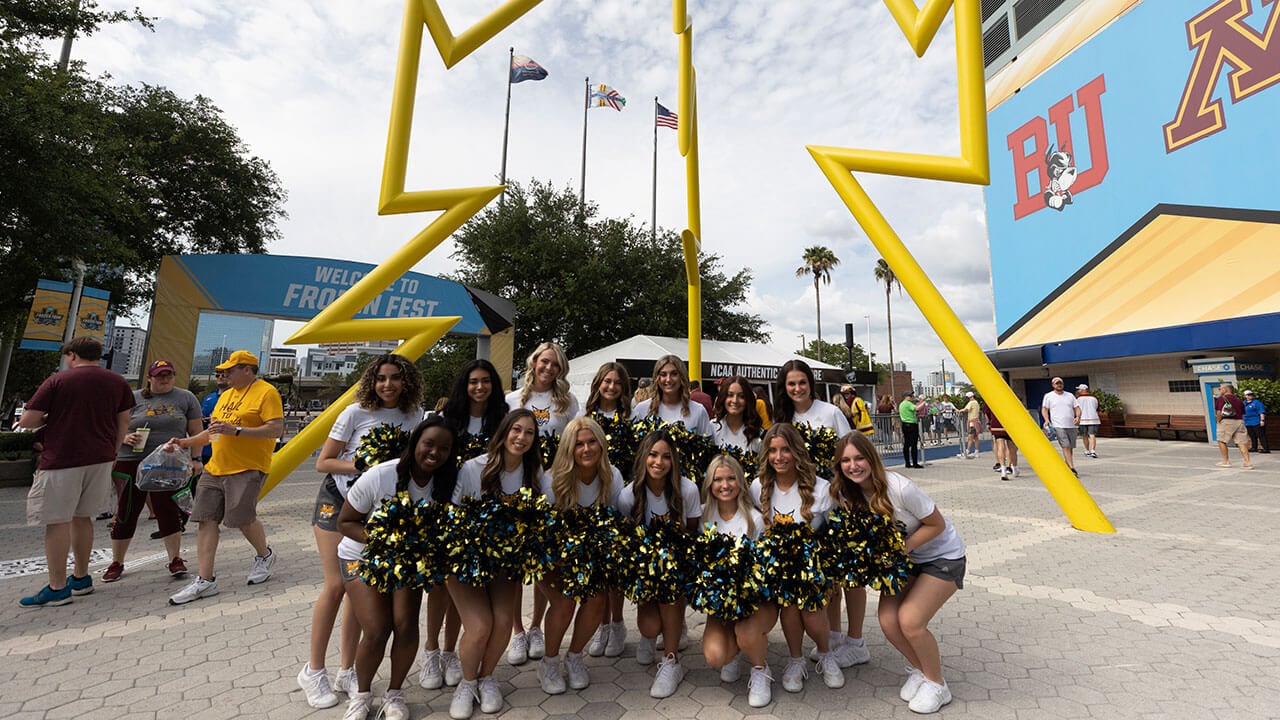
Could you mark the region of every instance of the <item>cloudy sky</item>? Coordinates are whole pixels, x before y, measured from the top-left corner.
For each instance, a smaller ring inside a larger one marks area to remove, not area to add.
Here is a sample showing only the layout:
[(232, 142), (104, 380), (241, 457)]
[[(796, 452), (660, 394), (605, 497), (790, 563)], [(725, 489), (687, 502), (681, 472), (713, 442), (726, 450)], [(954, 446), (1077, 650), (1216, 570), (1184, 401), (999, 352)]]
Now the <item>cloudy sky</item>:
[[(815, 332), (813, 283), (794, 276), (806, 246), (829, 246), (842, 261), (822, 291), (824, 338), (842, 343), (844, 322), (854, 322), (859, 343), (866, 343), (868, 314), (873, 352), (887, 360), (885, 293), (872, 277), (877, 254), (804, 148), (811, 144), (953, 154), (957, 152), (953, 26), (949, 18), (924, 60), (915, 58), (880, 0), (853, 0), (841, 3), (690, 0), (699, 108), (704, 249), (722, 255), (728, 268), (750, 267), (755, 277), (750, 309), (766, 319), (775, 345), (792, 351)], [(425, 225), (424, 216), (377, 217), (376, 207), (403, 4), (400, 0), (282, 0), (179, 2), (174, 0), (99, 0), (103, 8), (135, 6), (157, 19), (155, 31), (117, 26), (76, 42), (72, 56), (123, 82), (146, 82), (212, 98), (254, 153), (270, 161), (289, 192), (288, 218), (271, 252), (379, 262)], [(646, 225), (650, 217), (653, 98), (676, 111), (677, 47), (668, 3), (615, 0), (548, 0), (448, 72), (427, 37), (420, 76), (407, 188), (422, 189), (493, 184), (499, 173), (509, 47), (536, 60), (551, 72), (545, 81), (513, 85), (508, 176), (517, 180), (540, 179), (577, 189), (580, 179), (583, 78), (614, 87), (630, 101), (621, 114), (608, 108), (590, 110), (586, 194), (606, 216), (632, 216)], [(981, 188), (871, 176), (863, 184), (982, 347), (995, 343)], [(895, 356), (919, 375), (952, 360), (907, 295), (892, 294)], [(674, 229), (685, 228), (684, 169), (673, 130), (659, 129), (658, 223)], [(495, 7), (493, 1), (441, 0), (455, 34)], [(445, 246), (415, 269), (435, 275), (453, 268)]]

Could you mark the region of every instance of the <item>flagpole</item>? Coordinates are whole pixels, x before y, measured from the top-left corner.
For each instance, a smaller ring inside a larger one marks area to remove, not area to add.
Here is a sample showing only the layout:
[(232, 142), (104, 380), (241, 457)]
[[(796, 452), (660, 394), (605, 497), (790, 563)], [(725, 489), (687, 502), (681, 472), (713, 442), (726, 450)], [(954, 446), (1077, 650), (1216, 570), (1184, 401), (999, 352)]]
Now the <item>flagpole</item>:
[(508, 83), (507, 84), (506, 107), (502, 148), (501, 166), (500, 173), (500, 183), (504, 188), (499, 198), (500, 206), (505, 198), (506, 172), (508, 144), (511, 95), (511, 70), (514, 60), (514, 47), (509, 47), (509, 60), (507, 72)]
[(588, 112), (590, 96), (590, 80), (588, 75), (585, 80), (584, 103), (583, 132), (582, 153), (580, 183), (580, 205), (585, 209), (585, 184), (587, 141), (587, 128)]
[(657, 129), (658, 105), (658, 99), (655, 95), (654, 102), (653, 145), (653, 162), (651, 220), (651, 241), (656, 242), (656, 212), (657, 190), (657, 140), (658, 136)]

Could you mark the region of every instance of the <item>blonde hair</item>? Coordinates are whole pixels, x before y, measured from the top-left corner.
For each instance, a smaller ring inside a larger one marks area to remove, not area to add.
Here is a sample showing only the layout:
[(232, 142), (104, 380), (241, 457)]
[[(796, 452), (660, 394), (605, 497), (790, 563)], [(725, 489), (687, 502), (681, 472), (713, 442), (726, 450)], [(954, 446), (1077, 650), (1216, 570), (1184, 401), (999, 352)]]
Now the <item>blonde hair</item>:
[(683, 531), (685, 524), (683, 497), (680, 487), (682, 478), (678, 448), (675, 442), (665, 430), (660, 428), (647, 434), (637, 448), (631, 483), (634, 500), (631, 516), (638, 524), (643, 524), (647, 510), (647, 489), (648, 471), (645, 463), (648, 454), (658, 442), (666, 443), (671, 453), (672, 463), (666, 478), (663, 492), (669, 512), (677, 522), (678, 527)]
[(612, 467), (609, 463), (607, 439), (603, 430), (597, 422), (590, 418), (583, 416), (571, 420), (566, 426), (550, 469), (552, 477), (552, 488), (558, 509), (565, 510), (578, 507), (578, 501), (580, 484), (575, 465), (574, 450), (579, 432), (583, 430), (590, 431), (595, 437), (601, 448), (599, 459), (594, 473), (601, 483), (600, 492), (595, 504), (604, 504), (608, 502), (611, 493), (612, 475)]
[(755, 523), (752, 518), (753, 504), (747, 491), (744, 469), (739, 462), (731, 456), (726, 454), (721, 454), (713, 458), (708, 464), (701, 493), (703, 508), (702, 514), (704, 518), (716, 510), (719, 504), (711, 499), (711, 493), (712, 481), (716, 471), (722, 467), (728, 467), (738, 482), (739, 492), (737, 499), (737, 512), (745, 517), (747, 528), (747, 537), (755, 536)]
[(773, 438), (782, 438), (795, 459), (797, 483), (801, 499), (801, 515), (806, 523), (811, 522), (813, 517), (812, 508), (816, 483), (816, 467), (810, 457), (802, 437), (795, 427), (787, 423), (775, 423), (764, 435), (759, 453), (760, 508), (767, 526), (773, 524), (773, 514), (771, 504), (771, 498), (777, 479), (776, 472), (766, 458)]
[(668, 365), (674, 365), (680, 379), (680, 399), (683, 417), (689, 415), (691, 393), (689, 376), (687, 368), (684, 362), (678, 355), (668, 354), (658, 358), (654, 366), (652, 382), (652, 394), (649, 409), (649, 416), (657, 416), (664, 400), (663, 395), (658, 379), (661, 370)]
[(570, 385), (567, 379), (569, 368), (569, 362), (563, 348), (553, 341), (546, 341), (537, 346), (527, 358), (525, 371), (522, 380), (520, 399), (520, 405), (525, 406), (534, 390), (534, 377), (538, 355), (549, 350), (554, 353), (560, 370), (551, 389), (555, 413), (562, 414), (567, 411), (570, 403)]
[[(864, 434), (855, 430), (840, 438), (836, 444), (832, 462), (832, 477), (830, 481), (830, 497), (835, 505), (847, 511), (854, 510), (867, 510), (880, 515), (892, 515), (894, 510), (892, 503), (888, 496), (886, 471), (882, 460), (872, 441)], [(865, 495), (860, 486), (847, 478), (842, 471), (841, 462), (845, 449), (852, 444), (867, 461), (869, 466), (868, 481), (869, 498)]]

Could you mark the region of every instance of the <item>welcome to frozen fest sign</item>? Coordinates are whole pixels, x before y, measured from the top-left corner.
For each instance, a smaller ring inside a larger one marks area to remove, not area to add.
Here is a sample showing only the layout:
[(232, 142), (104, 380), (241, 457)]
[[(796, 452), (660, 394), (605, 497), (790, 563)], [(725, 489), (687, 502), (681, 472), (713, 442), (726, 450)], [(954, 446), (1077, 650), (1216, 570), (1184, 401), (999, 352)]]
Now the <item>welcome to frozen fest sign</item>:
[[(374, 265), (350, 261), (307, 257), (223, 254), (219, 255), (183, 255), (176, 258), (215, 308), (232, 308), (236, 311), (285, 318), (310, 319), (375, 269)], [(459, 316), (463, 319), (450, 331), (455, 333), (476, 334), (484, 331), (485, 325), (465, 285), (421, 273), (406, 273), (395, 280), (356, 315), (356, 319), (450, 316)]]

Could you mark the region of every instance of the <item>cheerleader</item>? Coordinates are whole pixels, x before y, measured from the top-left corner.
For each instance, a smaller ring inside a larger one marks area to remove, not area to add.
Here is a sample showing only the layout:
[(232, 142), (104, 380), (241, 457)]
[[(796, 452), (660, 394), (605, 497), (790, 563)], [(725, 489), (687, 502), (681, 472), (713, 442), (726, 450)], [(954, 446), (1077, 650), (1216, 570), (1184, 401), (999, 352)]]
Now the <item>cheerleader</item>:
[[(506, 629), (511, 626), (515, 612), (514, 603), (517, 583), (505, 577), (495, 577), (486, 587), (475, 587), (450, 576), (446, 583), (454, 606), (460, 613), (465, 631), (460, 648), (462, 679), (455, 690), (449, 714), (455, 720), (470, 719), (477, 698), (483, 713), (498, 713), (502, 708), (503, 698), (493, 672), (510, 639)], [(457, 484), (452, 500), (456, 505), (464, 498), (476, 498), (486, 495), (512, 495), (524, 487), (540, 492), (542, 472), (537, 445), (537, 422), (532, 412), (520, 408), (507, 414), (494, 430), (487, 454), (465, 462), (459, 471)]]
[[(637, 450), (630, 491), (622, 494), (618, 509), (639, 524), (651, 527), (658, 523), (670, 523), (684, 533), (696, 532), (700, 522), (702, 508), (696, 485), (681, 473), (678, 451), (675, 444), (664, 430), (658, 430), (647, 435), (641, 442)], [(685, 601), (681, 599), (670, 603), (643, 602), (637, 604), (637, 624), (641, 637), (635, 657), (642, 665), (653, 662), (657, 635), (662, 632), (665, 654), (658, 667), (650, 693), (653, 698), (666, 698), (674, 693), (686, 673), (677, 656), (684, 619)]]
[[(579, 402), (572, 393), (567, 379), (569, 364), (564, 350), (556, 343), (548, 341), (538, 345), (528, 357), (521, 387), (507, 394), (505, 399), (510, 410), (524, 408), (533, 412), (538, 423), (538, 431), (541, 438), (558, 437), (563, 433), (569, 421), (580, 414)], [(544, 656), (545, 638), (541, 626), (548, 600), (535, 588), (532, 623), (526, 632), (521, 612), (523, 585), (516, 595), (516, 612), (513, 623), (513, 636), (508, 654), (508, 661), (515, 666)]]
[(339, 514), (338, 529), (344, 536), (337, 549), (347, 593), (363, 633), (356, 654), (357, 691), (350, 693), (344, 720), (366, 720), (372, 701), (371, 685), (383, 658), (387, 643), (391, 639), (391, 670), (379, 715), (389, 720), (410, 720), (402, 688), (417, 653), (419, 612), (423, 593), (420, 588), (403, 587), (387, 592), (369, 586), (360, 576), (364, 544), (369, 540), (364, 526), (368, 515), (385, 500), (406, 492), (411, 500), (433, 503), (450, 502), (456, 483), (457, 466), (455, 457), (456, 431), (442, 419), (435, 416), (420, 423), (410, 434), (407, 448), (399, 460), (384, 462), (364, 473), (352, 486)]
[(650, 416), (658, 417), (664, 424), (680, 422), (694, 434), (712, 437), (714, 432), (706, 411), (701, 405), (690, 401), (691, 392), (689, 376), (685, 364), (678, 356), (669, 354), (659, 358), (654, 364), (653, 384), (655, 391), (653, 397), (637, 404), (632, 411), (632, 420), (642, 420)]
[[(740, 650), (751, 664), (751, 674), (748, 683), (748, 702), (751, 707), (764, 707), (770, 703), (772, 678), (767, 663), (768, 635), (778, 619), (778, 607), (772, 603), (765, 603), (753, 614), (736, 622), (730, 622), (708, 615), (703, 636), (704, 658), (709, 666), (720, 668), (721, 682), (732, 683), (739, 679), (740, 671), (737, 656)], [(764, 517), (755, 509), (744, 487), (746, 483), (741, 465), (729, 455), (719, 455), (709, 463), (702, 492), (702, 518), (719, 533), (758, 540), (764, 528)]]
[(735, 446), (745, 453), (758, 454), (763, 430), (763, 422), (756, 409), (756, 400), (750, 383), (744, 378), (737, 376), (723, 378), (715, 402), (715, 443), (722, 447)]
[(847, 509), (892, 516), (906, 536), (905, 547), (914, 565), (904, 591), (895, 595), (880, 595), (878, 607), (879, 621), (885, 636), (906, 658), (908, 677), (900, 691), (900, 698), (909, 703), (910, 710), (923, 714), (933, 713), (952, 700), (952, 695), (941, 673), (941, 663), (937, 641), (927, 628), (928, 623), (947, 600), (962, 586), (966, 567), (965, 546), (951, 522), (942, 515), (928, 495), (910, 480), (895, 472), (887, 472), (872, 442), (863, 434), (855, 432), (843, 437), (835, 450), (838, 461), (831, 488), (832, 498)]
[(325, 708), (337, 705), (339, 700), (334, 691), (351, 693), (356, 690), (355, 656), (360, 637), (360, 626), (350, 603), (346, 604), (340, 634), (340, 669), (331, 688), (325, 668), (325, 659), (330, 639), (345, 592), (345, 585), (337, 551), (343, 536), (338, 529), (338, 519), (351, 485), (360, 471), (355, 461), (362, 438), (371, 430), (387, 423), (408, 432), (420, 421), (423, 382), (418, 368), (403, 357), (391, 354), (376, 358), (362, 373), (356, 393), (357, 401), (342, 410), (332, 427), (316, 461), (316, 471), (326, 474), (313, 511), (312, 524), (323, 572), (323, 585), (313, 611), (311, 627), (309, 661), (299, 673), (297, 678), (311, 707)]
[[(603, 431), (594, 420), (583, 416), (569, 422), (553, 462), (550, 474), (543, 476), (543, 493), (562, 513), (599, 504), (618, 508), (622, 481), (620, 472), (607, 462), (608, 447)], [(545, 693), (553, 695), (564, 693), (566, 688), (559, 657), (562, 642), (571, 622), (573, 629), (564, 665), (569, 687), (578, 690), (589, 687), (590, 679), (582, 654), (603, 616), (607, 593), (602, 591), (580, 603), (575, 616), (575, 601), (565, 594), (562, 579), (554, 573), (539, 585), (551, 603), (546, 619), (546, 651), (538, 669), (539, 682)]]
[[(502, 392), (503, 387), (500, 375), (490, 361), (483, 359), (475, 359), (465, 364), (451, 387), (442, 414), (462, 432), (463, 447), (458, 454), (464, 456), (468, 438), (481, 438), (486, 445), (509, 410)], [(482, 446), (470, 456), (462, 459), (468, 460), (486, 452), (486, 447)]]
[[(763, 436), (759, 476), (750, 485), (751, 496), (765, 519), (766, 527), (781, 523), (807, 523), (816, 530), (823, 524), (831, 502), (828, 482), (817, 476), (800, 433), (790, 424), (776, 423)], [(780, 618), (789, 653), (789, 659), (782, 678), (783, 688), (789, 692), (801, 692), (807, 675), (806, 663), (802, 654), (803, 635), (807, 632), (817, 646), (817, 670), (829, 688), (843, 688), (845, 678), (830, 645), (829, 624), (824, 610), (804, 611), (795, 606), (780, 607)]]
[[(608, 362), (601, 365), (592, 381), (584, 415), (594, 419), (604, 427), (617, 427), (630, 422), (631, 406), (630, 377), (625, 367), (618, 362)], [(622, 616), (624, 599), (621, 591), (615, 589), (609, 591), (604, 614), (600, 627), (587, 648), (588, 655), (594, 656), (619, 657), (624, 650), (627, 632)], [(616, 467), (630, 468), (632, 457), (618, 457), (619, 448), (616, 443), (610, 443), (610, 462)]]

